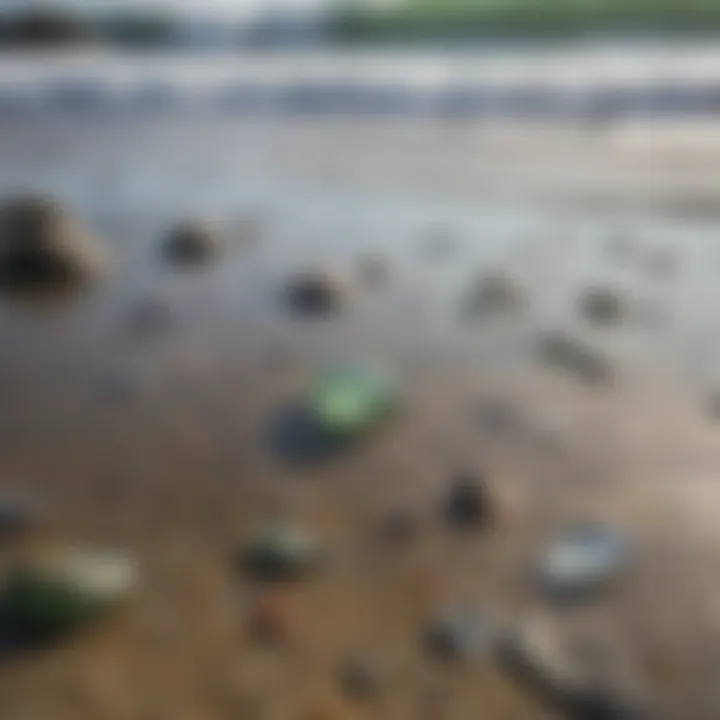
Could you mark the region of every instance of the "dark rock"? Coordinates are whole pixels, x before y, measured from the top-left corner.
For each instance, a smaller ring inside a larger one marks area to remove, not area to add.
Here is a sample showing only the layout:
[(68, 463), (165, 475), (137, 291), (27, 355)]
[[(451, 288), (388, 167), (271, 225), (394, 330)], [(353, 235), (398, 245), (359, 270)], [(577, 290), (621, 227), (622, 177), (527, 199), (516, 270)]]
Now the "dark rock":
[(240, 559), (246, 572), (255, 579), (263, 581), (281, 581), (298, 579), (307, 575), (317, 568), (320, 557), (320, 549), (313, 537), (300, 528), (285, 523), (277, 522), (268, 525), (260, 530), (246, 545), (242, 550)]
[(138, 583), (138, 570), (134, 561), (123, 553), (65, 548), (20, 562), (9, 574), (0, 603), (3, 618), (24, 637), (35, 640), (49, 640), (77, 629), (96, 617), (100, 612), (127, 598), (135, 589)]
[(194, 265), (206, 263), (215, 258), (219, 253), (222, 243), (216, 230), (203, 222), (195, 221), (185, 221), (174, 228), (166, 238), (162, 250), (164, 255), (169, 261), (183, 265)]
[(541, 336), (539, 343), (539, 354), (542, 360), (550, 365), (566, 371), (586, 384), (597, 385), (609, 382), (612, 376), (612, 368), (610, 362), (600, 353), (581, 341), (569, 336), (555, 332)]
[(488, 495), (488, 491), (483, 479), (470, 472), (461, 472), (454, 478), (445, 504), (445, 514), (448, 521), (454, 526), (460, 528), (476, 528), (486, 526), (492, 518), (492, 504)]
[(563, 717), (573, 720), (638, 720), (643, 717), (638, 708), (619, 692), (614, 692), (608, 683), (591, 671), (577, 653), (568, 648), (552, 625), (545, 622), (526, 622), (507, 634), (499, 644), (498, 653), (500, 664), (516, 682), (528, 689), (549, 706), (559, 711)]
[(377, 665), (367, 659), (361, 658), (354, 658), (345, 663), (341, 671), (341, 684), (345, 694), (349, 697), (358, 700), (367, 700), (375, 696), (381, 691), (383, 683), (382, 673)]
[(626, 314), (626, 304), (618, 291), (611, 288), (594, 288), (585, 292), (580, 301), (580, 311), (589, 323), (600, 325), (609, 325), (619, 323)]
[(339, 310), (346, 301), (347, 297), (347, 286), (339, 277), (323, 271), (305, 272), (291, 280), (286, 289), (286, 300), (291, 309), (300, 314), (315, 316), (323, 316), (331, 314)]
[(60, 288), (77, 287), (96, 277), (102, 268), (102, 253), (91, 242), (72, 216), (65, 212), (60, 205), (51, 199), (39, 196), (29, 196), (8, 200), (0, 208), (0, 285), (17, 289)]
[(470, 610), (462, 609), (444, 613), (430, 623), (424, 637), (424, 644), (427, 650), (434, 656), (444, 660), (469, 659), (477, 659), (487, 656), (494, 650), (497, 639), (497, 629), (495, 623), (486, 615)]
[(463, 316), (469, 319), (480, 319), (500, 315), (507, 315), (519, 312), (525, 303), (525, 294), (521, 286), (513, 278), (501, 273), (493, 273), (485, 276), (475, 283), (466, 295), (461, 308)]

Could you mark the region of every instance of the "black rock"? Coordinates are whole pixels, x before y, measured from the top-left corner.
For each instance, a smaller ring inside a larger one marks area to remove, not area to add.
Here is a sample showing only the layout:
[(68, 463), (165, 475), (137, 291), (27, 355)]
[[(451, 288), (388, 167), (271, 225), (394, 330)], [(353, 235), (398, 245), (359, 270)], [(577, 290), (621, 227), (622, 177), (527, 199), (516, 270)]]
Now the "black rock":
[(461, 528), (473, 528), (485, 526), (491, 520), (492, 514), (492, 504), (488, 495), (488, 491), (483, 479), (469, 472), (461, 472), (454, 479), (445, 504), (445, 514), (447, 519), (453, 526)]

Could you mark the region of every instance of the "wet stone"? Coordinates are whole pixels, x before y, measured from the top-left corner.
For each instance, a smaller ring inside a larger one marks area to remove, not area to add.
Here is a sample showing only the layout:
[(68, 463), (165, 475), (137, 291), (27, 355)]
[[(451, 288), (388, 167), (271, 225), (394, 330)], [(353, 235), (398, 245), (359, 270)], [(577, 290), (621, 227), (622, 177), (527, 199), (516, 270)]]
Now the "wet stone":
[(0, 207), (0, 286), (19, 290), (64, 289), (82, 286), (99, 276), (104, 264), (103, 253), (80, 226), (74, 217), (54, 200), (40, 196), (28, 196), (7, 200)]
[(163, 243), (162, 250), (163, 255), (168, 261), (181, 265), (195, 265), (204, 264), (212, 260), (219, 254), (222, 244), (219, 233), (208, 224), (198, 221), (186, 221), (179, 224), (169, 232)]

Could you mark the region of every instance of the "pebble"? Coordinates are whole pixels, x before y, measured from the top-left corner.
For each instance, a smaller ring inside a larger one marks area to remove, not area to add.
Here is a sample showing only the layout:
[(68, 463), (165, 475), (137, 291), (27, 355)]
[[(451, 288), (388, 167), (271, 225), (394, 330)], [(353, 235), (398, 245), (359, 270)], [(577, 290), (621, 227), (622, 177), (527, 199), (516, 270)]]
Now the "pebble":
[(579, 307), (581, 313), (587, 321), (595, 325), (607, 326), (620, 322), (626, 314), (626, 304), (618, 290), (611, 288), (593, 288), (586, 291), (581, 297)]
[(383, 683), (382, 674), (378, 666), (366, 658), (354, 658), (347, 661), (343, 666), (341, 672), (341, 685), (346, 696), (356, 700), (364, 700), (372, 698), (380, 692)]
[(473, 610), (462, 609), (445, 612), (432, 621), (425, 634), (424, 641), (425, 647), (433, 656), (443, 659), (475, 659), (484, 657), (490, 654), (494, 649), (497, 638), (497, 629), (495, 623), (486, 615)]
[(195, 265), (207, 263), (218, 255), (222, 244), (219, 234), (216, 230), (206, 223), (200, 221), (190, 220), (179, 224), (171, 230), (165, 239), (162, 248), (163, 256), (171, 262), (183, 265)]
[(299, 314), (311, 316), (325, 316), (337, 312), (347, 302), (348, 286), (339, 276), (326, 271), (309, 271), (301, 274), (289, 281), (286, 290), (286, 300), (290, 309)]
[(610, 361), (598, 351), (581, 341), (562, 333), (552, 332), (541, 336), (539, 340), (539, 354), (542, 360), (552, 366), (566, 371), (584, 383), (591, 385), (598, 385), (605, 384), (610, 381), (613, 373)]
[(487, 488), (483, 479), (472, 472), (464, 471), (457, 474), (453, 481), (446, 500), (445, 513), (447, 520), (454, 526), (462, 529), (484, 527), (492, 518), (492, 508)]

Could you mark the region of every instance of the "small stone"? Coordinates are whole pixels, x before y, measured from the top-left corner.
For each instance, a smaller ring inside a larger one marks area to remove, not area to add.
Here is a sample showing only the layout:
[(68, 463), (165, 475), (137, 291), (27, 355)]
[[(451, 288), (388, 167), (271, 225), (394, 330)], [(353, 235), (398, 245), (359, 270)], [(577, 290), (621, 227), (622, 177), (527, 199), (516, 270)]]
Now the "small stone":
[(469, 319), (480, 319), (493, 316), (514, 314), (521, 310), (525, 302), (525, 295), (521, 286), (513, 278), (501, 273), (491, 273), (481, 278), (474, 285), (467, 294), (462, 305), (462, 314)]
[(710, 417), (714, 422), (720, 421), (720, 391), (716, 391), (711, 393), (708, 399), (707, 404), (707, 410)]
[(484, 527), (492, 518), (492, 508), (487, 488), (483, 480), (470, 472), (461, 472), (454, 478), (446, 501), (445, 510), (446, 519), (454, 526), (462, 529)]
[(497, 629), (494, 622), (487, 615), (466, 609), (461, 609), (443, 613), (431, 623), (425, 634), (424, 643), (427, 650), (433, 655), (442, 659), (475, 659), (485, 657), (493, 651), (497, 638)]
[(547, 550), (540, 559), (537, 569), (537, 576), (541, 589), (553, 599), (563, 601), (570, 601), (582, 599), (592, 594), (611, 582), (625, 566), (628, 559), (629, 544), (625, 538), (616, 528), (598, 523), (586, 523), (572, 527), (563, 533)]
[(641, 716), (637, 708), (618, 691), (614, 692), (607, 682), (590, 667), (582, 654), (568, 646), (552, 623), (536, 618), (523, 622), (504, 637), (499, 646), (499, 659), (502, 666), (518, 683), (527, 688), (548, 704), (563, 712), (565, 716), (579, 720), (636, 720)]
[(0, 284), (16, 289), (61, 288), (75, 287), (86, 284), (100, 273), (103, 265), (102, 252), (90, 241), (88, 236), (72, 216), (68, 213), (54, 200), (40, 196), (28, 196), (8, 200), (0, 208)]
[(390, 416), (399, 404), (398, 394), (391, 377), (386, 373), (370, 365), (353, 364), (336, 366), (327, 370), (320, 375), (308, 395), (306, 406), (312, 421), (324, 432), (336, 437), (356, 437), (372, 429)]
[(387, 264), (382, 257), (375, 255), (368, 255), (359, 259), (357, 266), (357, 274), (359, 279), (364, 285), (374, 288), (378, 287), (387, 283), (389, 274), (389, 269)]
[(50, 639), (80, 627), (92, 619), (101, 611), (127, 598), (137, 587), (139, 579), (138, 569), (134, 560), (124, 553), (73, 548), (62, 548), (21, 562), (10, 572), (2, 598), (2, 613), (14, 628), (24, 636), (36, 639)]
[(277, 592), (268, 592), (259, 597), (251, 609), (249, 617), (249, 628), (252, 638), (262, 642), (280, 643), (288, 641), (295, 632), (296, 620), (289, 598)]
[(5, 539), (12, 538), (38, 526), (42, 520), (43, 512), (41, 505), (29, 497), (8, 495), (0, 498), (0, 538)]
[(289, 306), (292, 310), (300, 314), (312, 316), (325, 316), (338, 311), (346, 303), (348, 291), (347, 284), (338, 276), (326, 271), (308, 271), (292, 279), (287, 286), (286, 299)]
[(361, 700), (366, 700), (375, 696), (380, 692), (383, 683), (381, 670), (376, 665), (367, 659), (355, 658), (345, 662), (341, 672), (341, 683), (345, 694), (352, 699)]
[(320, 548), (314, 538), (303, 529), (287, 523), (275, 522), (264, 527), (250, 539), (242, 551), (241, 559), (247, 573), (255, 579), (262, 581), (281, 581), (298, 579), (307, 575), (317, 568), (320, 557)]
[(222, 244), (218, 232), (208, 224), (198, 221), (185, 221), (176, 226), (166, 237), (162, 250), (166, 259), (175, 263), (185, 265), (193, 265), (206, 263), (217, 256)]
[(585, 292), (580, 301), (580, 311), (587, 321), (596, 325), (609, 325), (619, 323), (626, 314), (626, 305), (618, 291), (611, 288), (594, 288)]
[(550, 365), (564, 370), (583, 382), (592, 385), (608, 383), (612, 376), (612, 368), (610, 362), (599, 352), (582, 342), (570, 336), (555, 332), (541, 336), (539, 343), (539, 356)]
[(400, 544), (409, 542), (416, 538), (420, 531), (420, 525), (419, 520), (416, 514), (410, 510), (406, 509), (395, 509), (390, 511), (382, 523), (381, 530), (382, 537), (391, 542)]
[(168, 300), (159, 295), (153, 295), (139, 302), (132, 311), (130, 319), (131, 330), (141, 335), (155, 335), (166, 331), (171, 327), (174, 317), (172, 306)]

